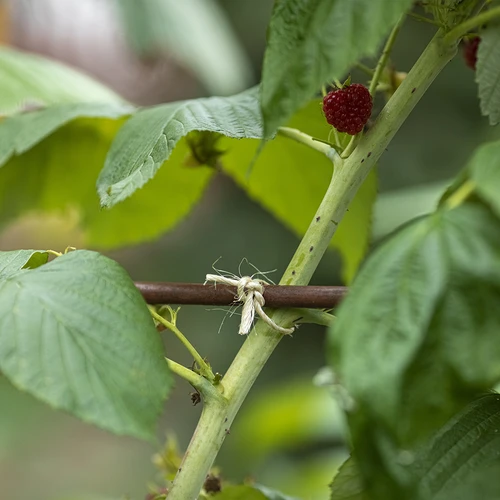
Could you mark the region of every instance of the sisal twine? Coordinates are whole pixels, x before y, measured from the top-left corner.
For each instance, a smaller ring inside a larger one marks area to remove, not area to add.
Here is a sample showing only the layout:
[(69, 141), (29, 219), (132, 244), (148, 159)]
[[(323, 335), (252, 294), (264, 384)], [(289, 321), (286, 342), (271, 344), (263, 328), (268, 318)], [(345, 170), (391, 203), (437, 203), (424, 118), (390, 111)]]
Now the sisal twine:
[(239, 279), (235, 279), (213, 274), (207, 274), (205, 283), (210, 282), (219, 283), (237, 287), (237, 300), (243, 303), (242, 316), (239, 331), (239, 335), (247, 335), (251, 329), (256, 312), (265, 323), (278, 332), (285, 334), (292, 334), (295, 328), (285, 328), (278, 325), (267, 315), (263, 309), (265, 302), (263, 294), (265, 285), (267, 284), (264, 280), (254, 279), (249, 276), (244, 276)]

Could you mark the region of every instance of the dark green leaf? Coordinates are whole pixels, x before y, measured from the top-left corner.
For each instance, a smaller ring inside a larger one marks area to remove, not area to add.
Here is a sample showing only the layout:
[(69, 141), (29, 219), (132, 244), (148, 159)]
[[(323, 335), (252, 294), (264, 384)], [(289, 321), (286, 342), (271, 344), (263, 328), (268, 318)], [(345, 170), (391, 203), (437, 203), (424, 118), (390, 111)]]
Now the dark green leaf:
[(70, 122), (22, 155), (11, 158), (0, 171), (0, 226), (4, 226), (14, 218), (34, 211), (38, 214), (54, 214), (63, 215), (81, 230), (80, 240), (68, 242), (74, 245), (108, 248), (150, 240), (159, 236), (182, 220), (202, 194), (215, 170), (204, 167), (192, 168), (185, 165), (189, 149), (183, 140), (178, 144), (165, 167), (159, 171), (154, 181), (147, 184), (133, 196), (111, 210), (101, 211), (95, 189), (96, 180), (114, 136), (124, 121), (120, 120), (79, 118)]
[(500, 300), (500, 228), (498, 220), (484, 207), (477, 205), (464, 205), (454, 210), (442, 211), (417, 221), (404, 229), (378, 249), (366, 264), (341, 308), (330, 335), (335, 363), (348, 390), (357, 402), (365, 418), (372, 418), (374, 425), (387, 426), (400, 443), (413, 442), (438, 426), (453, 414), (475, 393), (493, 386), (500, 378), (499, 358), (500, 350), (496, 341), (496, 327), (500, 322), (500, 313), (494, 305)]
[(261, 120), (256, 97), (257, 89), (254, 88), (240, 94), (226, 98), (216, 98), (200, 99), (168, 104), (147, 109), (136, 114), (122, 127), (112, 145), (97, 184), (102, 206), (110, 207), (125, 199), (154, 176), (164, 161), (169, 158), (178, 141), (192, 131), (199, 130), (215, 132), (234, 138), (262, 138)]
[(263, 112), (265, 137), (271, 136), (279, 126), (283, 124), (319, 90), (321, 85), (335, 78), (339, 78), (361, 57), (374, 54), (383, 37), (397, 20), (412, 4), (411, 0), (282, 0), (275, 3), (268, 33), (268, 42), (263, 67), (261, 105)]
[[(248, 166), (254, 157), (259, 147), (260, 141), (230, 141), (226, 139), (221, 140), (221, 149), (227, 151), (221, 161), (223, 170), (234, 178), (251, 197), (261, 204), (279, 220), (301, 237), (305, 233), (328, 187), (332, 173), (332, 163), (324, 156), (313, 150), (279, 135), (274, 140), (269, 141), (253, 166), (250, 177), (247, 177)], [(346, 282), (351, 282), (366, 252), (370, 236), (372, 208), (377, 194), (377, 176), (373, 171), (358, 192), (346, 215), (340, 224), (331, 245), (340, 252), (344, 262), (342, 275)], [(297, 128), (321, 140), (327, 140), (331, 129), (323, 118), (319, 101), (313, 101), (294, 116), (288, 125)]]
[(53, 104), (82, 102), (107, 103), (119, 104), (124, 102), (122, 98), (101, 84), (87, 76), (57, 62), (36, 55), (2, 47), (0, 51), (0, 71), (2, 75), (0, 82), (0, 115), (8, 115), (23, 109)]
[(434, 500), (469, 500), (473, 499), (490, 500), (500, 500), (500, 464), (496, 463), (488, 467), (480, 469), (468, 476), (467, 480), (452, 489), (444, 491), (436, 496)]
[(354, 460), (351, 456), (343, 464), (340, 468), (331, 485), (331, 493), (330, 500), (367, 500), (362, 481), (362, 478)]
[(250, 63), (227, 19), (223, 10), (215, 0), (192, 0), (187, 2), (175, 0), (119, 0), (118, 2), (127, 30), (127, 34), (135, 49), (144, 57), (157, 57), (166, 54), (177, 59), (182, 65), (188, 67), (200, 80), (211, 94), (226, 95), (241, 91), (250, 84), (251, 76)]
[(22, 114), (11, 117), (0, 123), (0, 167), (14, 155), (19, 155), (27, 151), (65, 124), (79, 117), (92, 117), (117, 118), (133, 112), (134, 108), (130, 105), (114, 103), (110, 104), (82, 103), (64, 104), (54, 105), (42, 110)]
[(156, 420), (172, 382), (164, 359), (162, 343), (143, 300), (127, 273), (115, 262), (94, 252), (76, 251), (57, 258), (53, 261), (34, 270), (22, 270), (0, 281), (0, 369), (18, 388), (30, 393), (54, 407), (68, 411), (85, 421), (93, 423), (112, 432), (144, 438), (153, 438)]
[(476, 191), (489, 203), (494, 211), (500, 216), (500, 140), (482, 145), (475, 152), (467, 167), (469, 175), (475, 186)]
[[(420, 497), (427, 500), (464, 499), (480, 498), (486, 500), (499, 498), (500, 490), (499, 474), (500, 460), (500, 394), (490, 394), (477, 399), (449, 421), (433, 438), (428, 446), (421, 451), (415, 465), (420, 477), (419, 486)], [(485, 484), (481, 485), (479, 478), (486, 479)], [(496, 471), (496, 475), (492, 475), (491, 471)], [(486, 496), (480, 495), (483, 490)], [(496, 484), (496, 488), (490, 488)], [(489, 493), (494, 492), (493, 496)]]
[(500, 25), (494, 24), (485, 29), (481, 34), (481, 41), (479, 45), (477, 63), (476, 78), (479, 88), (479, 95), (481, 110), (482, 114), (488, 116), (491, 125), (497, 125), (500, 121)]
[(24, 268), (36, 268), (48, 261), (48, 253), (32, 250), (17, 250), (15, 251), (0, 252), (0, 279), (4, 279)]

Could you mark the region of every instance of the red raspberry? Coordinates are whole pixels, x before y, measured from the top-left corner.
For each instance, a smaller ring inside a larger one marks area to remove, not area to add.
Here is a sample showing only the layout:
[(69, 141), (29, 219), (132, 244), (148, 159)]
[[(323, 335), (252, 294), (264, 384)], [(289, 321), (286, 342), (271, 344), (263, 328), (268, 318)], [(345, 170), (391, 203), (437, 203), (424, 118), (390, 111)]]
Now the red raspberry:
[(477, 60), (477, 53), (478, 49), (481, 39), (480, 37), (475, 37), (471, 39), (464, 40), (463, 45), (463, 55), (467, 66), (475, 71)]
[(331, 91), (323, 98), (323, 109), (328, 123), (334, 127), (339, 131), (354, 135), (362, 131), (370, 116), (372, 111), (373, 103), (372, 97), (367, 89), (364, 85), (355, 83), (340, 89)]

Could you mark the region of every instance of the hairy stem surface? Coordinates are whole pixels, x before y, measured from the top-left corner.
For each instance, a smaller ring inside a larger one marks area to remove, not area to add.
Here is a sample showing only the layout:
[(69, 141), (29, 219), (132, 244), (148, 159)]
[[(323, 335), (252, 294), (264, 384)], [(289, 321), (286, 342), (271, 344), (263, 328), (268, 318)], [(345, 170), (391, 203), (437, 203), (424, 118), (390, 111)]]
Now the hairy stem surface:
[[(340, 222), (357, 191), (400, 127), (435, 78), (456, 53), (456, 43), (445, 44), (441, 33), (437, 33), (406, 78), (382, 111), (372, 129), (363, 136), (351, 156), (343, 161), (336, 162), (334, 173), (324, 199), (282, 278), (280, 285), (306, 285), (310, 280), (329, 244)], [(223, 379), (222, 384), (225, 403), (206, 401), (203, 412), (180, 469), (169, 492), (168, 500), (196, 500), (209, 470), (227, 434), (234, 418), (255, 380), (283, 336), (259, 320), (254, 332), (249, 335)], [(296, 318), (295, 311), (279, 310), (270, 314), (277, 324), (289, 327)]]

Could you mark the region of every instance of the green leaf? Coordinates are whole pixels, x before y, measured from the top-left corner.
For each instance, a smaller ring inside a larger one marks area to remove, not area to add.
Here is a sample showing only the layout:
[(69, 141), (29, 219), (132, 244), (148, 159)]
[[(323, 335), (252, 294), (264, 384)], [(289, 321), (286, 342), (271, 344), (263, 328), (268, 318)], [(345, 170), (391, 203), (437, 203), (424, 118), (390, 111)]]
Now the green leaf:
[(234, 138), (259, 138), (263, 136), (255, 88), (240, 94), (226, 98), (211, 98), (172, 103), (151, 108), (138, 112), (122, 127), (112, 145), (97, 183), (101, 204), (106, 207), (110, 207), (124, 200), (154, 176), (164, 161), (168, 159), (179, 140), (194, 130), (215, 132)]
[(268, 42), (263, 67), (261, 103), (264, 122), (265, 138), (269, 137), (317, 92), (323, 84), (335, 78), (340, 78), (360, 57), (374, 55), (381, 41), (398, 19), (412, 4), (412, 0), (281, 0), (275, 4), (268, 32)]
[(16, 273), (21, 269), (33, 269), (40, 266), (46, 262), (47, 262), (48, 256), (47, 252), (40, 252), (37, 250), (13, 250), (10, 252), (0, 252), (0, 279), (4, 279)]
[(13, 156), (0, 171), (0, 226), (4, 226), (15, 218), (28, 213), (64, 215), (81, 229), (81, 241), (68, 243), (75, 245), (108, 248), (150, 240), (157, 237), (177, 224), (182, 220), (201, 196), (215, 170), (207, 168), (190, 168), (184, 164), (189, 151), (185, 141), (179, 143), (165, 167), (159, 171), (154, 182), (149, 183), (124, 202), (110, 210), (101, 211), (95, 189), (95, 183), (113, 139), (124, 120), (78, 118), (67, 124), (20, 156)]
[(14, 155), (19, 155), (27, 151), (50, 135), (56, 130), (76, 118), (89, 117), (117, 118), (132, 113), (134, 109), (131, 105), (120, 103), (105, 104), (87, 103), (54, 105), (42, 110), (13, 116), (0, 123), (0, 167)]
[[(414, 492), (418, 492), (417, 497), (421, 500), (447, 500), (481, 498), (487, 500), (497, 499), (500, 492), (498, 478), (500, 462), (500, 394), (489, 394), (475, 400), (444, 425), (423, 448), (419, 450), (411, 467), (415, 476)], [(331, 500), (366, 500), (367, 496), (357, 464), (353, 458), (349, 458), (341, 467), (331, 486)]]
[(475, 190), (488, 202), (493, 210), (500, 216), (500, 140), (482, 145), (475, 152), (467, 166), (468, 173), (475, 186)]
[(500, 349), (496, 339), (500, 313), (494, 305), (500, 300), (500, 223), (486, 207), (470, 204), (422, 218), (402, 230), (378, 249), (366, 263), (338, 312), (337, 320), (330, 332), (331, 355), (342, 379), (359, 408), (351, 421), (370, 422), (375, 435), (378, 429), (391, 429), (390, 434), (397, 444), (413, 443), (439, 426), (475, 394), (492, 386), (500, 379)]
[[(227, 151), (221, 162), (223, 170), (231, 176), (248, 194), (276, 217), (281, 222), (300, 237), (305, 233), (328, 187), (332, 173), (332, 163), (326, 157), (303, 145), (278, 135), (274, 140), (268, 142), (256, 160), (249, 178), (247, 176), (248, 166), (258, 150), (261, 141), (230, 141), (223, 138), (220, 143), (222, 149)], [(344, 263), (342, 275), (346, 282), (351, 282), (366, 252), (370, 236), (372, 208), (377, 194), (377, 177), (374, 171), (369, 176), (358, 192), (346, 215), (340, 224), (331, 245), (340, 252)], [(298, 128), (318, 139), (327, 141), (331, 128), (325, 121), (318, 101), (313, 101), (294, 116), (287, 126)]]
[(367, 500), (362, 480), (358, 468), (354, 459), (350, 456), (342, 465), (330, 486), (331, 490), (330, 500)]
[[(433, 438), (429, 444), (419, 454), (415, 466), (419, 476), (419, 491), (421, 498), (441, 500), (458, 498), (462, 499), (471, 498), (497, 499), (500, 492), (498, 477), (500, 462), (500, 394), (490, 394), (482, 397), (469, 404), (465, 409), (451, 419)], [(485, 491), (494, 491), (495, 495), (479, 496), (479, 491), (472, 488), (482, 484), (477, 479), (487, 474), (496, 488), (492, 490), (486, 489)], [(470, 497), (461, 492), (464, 486)], [(496, 470), (497, 475), (490, 475), (492, 470)]]
[(163, 346), (143, 299), (124, 269), (115, 262), (94, 252), (76, 250), (34, 270), (22, 270), (0, 281), (0, 369), (16, 387), (30, 393), (54, 407), (68, 411), (81, 419), (116, 433), (150, 439), (154, 436), (155, 424), (172, 381), (164, 359)]
[(125, 101), (111, 90), (86, 75), (52, 60), (24, 52), (2, 47), (0, 51), (0, 72), (2, 76), (0, 80), (0, 115), (10, 115), (21, 109), (60, 103), (93, 102), (121, 104)]
[(469, 500), (473, 499), (490, 500), (498, 500), (500, 497), (500, 481), (497, 480), (500, 476), (500, 464), (496, 463), (488, 467), (476, 471), (468, 477), (467, 481), (450, 490), (446, 490), (436, 496), (434, 500)]
[(268, 497), (258, 490), (253, 487), (240, 485), (241, 486), (232, 486), (224, 487), (220, 493), (213, 495), (213, 498), (219, 500), (268, 500)]
[(481, 110), (482, 114), (489, 117), (489, 121), (491, 125), (497, 125), (500, 121), (500, 27), (497, 23), (486, 28), (481, 34), (481, 40), (478, 50), (478, 56), (476, 74)]
[(42, 252), (34, 250), (16, 250), (14, 251), (0, 252), (0, 279), (4, 279), (24, 268), (35, 268), (47, 262), (48, 256), (47, 252)]
[(224, 487), (220, 493), (213, 495), (213, 498), (220, 500), (296, 500), (298, 499), (287, 496), (261, 485), (256, 484), (252, 486), (241, 485)]
[(226, 95), (241, 91), (250, 84), (251, 76), (250, 63), (222, 8), (213, 0), (192, 0), (188, 2), (180, 2), (176, 0), (144, 0), (140, 2), (133, 0), (121, 0), (118, 2), (127, 30), (127, 34), (135, 49), (146, 57), (154, 57), (166, 53), (191, 70), (200, 80), (211, 94), (221, 94)]
[(299, 500), (295, 497), (291, 497), (259, 484), (254, 484), (254, 488), (264, 494), (266, 499), (271, 500)]
[(345, 423), (343, 412), (332, 397), (328, 397), (324, 388), (315, 386), (309, 378), (296, 378), (283, 383), (274, 384), (249, 401), (244, 412), (235, 424), (234, 431), (234, 439), (229, 443), (230, 453), (236, 454), (241, 449), (245, 449), (245, 456), (240, 458), (241, 467), (250, 467), (258, 461), (278, 453), (292, 453), (297, 450), (309, 446), (313, 443), (329, 441), (342, 441), (344, 437)]

